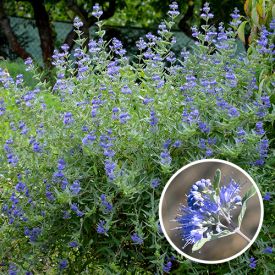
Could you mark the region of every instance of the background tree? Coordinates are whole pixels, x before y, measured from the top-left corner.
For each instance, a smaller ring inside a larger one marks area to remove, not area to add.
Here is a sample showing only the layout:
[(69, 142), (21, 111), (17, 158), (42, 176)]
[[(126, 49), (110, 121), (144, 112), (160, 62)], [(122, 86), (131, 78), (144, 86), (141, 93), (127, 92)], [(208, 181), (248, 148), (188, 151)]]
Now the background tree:
[[(55, 38), (53, 29), (51, 24), (51, 20), (54, 16), (50, 12), (52, 7), (54, 7), (58, 3), (60, 8), (64, 8), (63, 12), (67, 13), (67, 15), (63, 17), (70, 19), (77, 16), (82, 20), (83, 24), (82, 30), (86, 38), (89, 39), (89, 28), (97, 21), (91, 14), (92, 7), (97, 2), (103, 7), (103, 14), (102, 19), (106, 19), (114, 15), (117, 4), (116, 0), (103, 1), (79, 1), (71, 0), (67, 1), (63, 0), (38, 0), (8, 1), (0, 0), (0, 26), (12, 50), (20, 57), (24, 59), (30, 56), (20, 44), (11, 27), (7, 13), (10, 15), (27, 15), (27, 17), (33, 17), (39, 33), (41, 50), (42, 50), (43, 60), (46, 67), (51, 67), (51, 56), (52, 56), (55, 44)], [(70, 49), (73, 47), (76, 34), (73, 29), (68, 34), (63, 42), (69, 45)], [(120, 1), (120, 7), (122, 7), (124, 1)], [(22, 2), (27, 2), (27, 5)]]
[[(138, 0), (134, 1), (130, 0), (0, 0), (0, 24), (2, 32), (9, 44), (11, 50), (23, 59), (30, 55), (19, 41), (12, 29), (7, 15), (33, 18), (38, 29), (40, 40), (40, 45), (45, 66), (51, 67), (51, 57), (54, 49), (57, 45), (55, 31), (52, 22), (57, 20), (64, 21), (72, 21), (75, 16), (79, 17), (83, 23), (82, 31), (85, 38), (89, 39), (89, 28), (95, 24), (96, 20), (92, 15), (92, 9), (96, 2), (103, 8), (103, 13), (102, 17), (108, 25), (115, 26), (137, 27), (144, 28), (156, 28), (159, 23), (165, 16), (169, 8), (170, 0)], [(200, 10), (206, 0), (179, 0), (178, 2), (181, 12), (177, 22), (178, 29), (182, 31), (188, 36), (192, 38), (191, 25), (200, 25)], [(230, 21), (230, 14), (236, 6), (243, 13), (244, 0), (233, 1), (227, 0), (210, 0), (209, 2), (212, 10), (215, 15), (215, 22), (223, 21), (225, 24)], [(67, 34), (63, 42), (68, 44), (71, 50), (77, 35), (72, 28)], [(110, 36), (114, 34), (120, 36), (112, 29), (106, 33)]]
[(5, 11), (4, 6), (3, 0), (0, 0), (0, 25), (2, 33), (3, 39), (1, 39), (4, 43), (5, 40), (4, 39), (6, 39), (9, 45), (10, 49), (20, 57), (23, 59), (25, 59), (31, 55), (21, 46), (21, 45), (12, 29), (10, 25), (10, 21)]

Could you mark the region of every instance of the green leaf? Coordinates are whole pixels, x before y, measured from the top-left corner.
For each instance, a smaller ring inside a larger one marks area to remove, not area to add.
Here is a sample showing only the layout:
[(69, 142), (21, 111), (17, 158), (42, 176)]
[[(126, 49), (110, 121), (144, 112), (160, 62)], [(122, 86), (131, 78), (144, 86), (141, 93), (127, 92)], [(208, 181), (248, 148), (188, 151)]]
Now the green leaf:
[(236, 233), (233, 231), (233, 232), (228, 230), (224, 230), (220, 232), (221, 233), (211, 235), (211, 239), (210, 239), (211, 241), (217, 239), (228, 236)]
[(263, 4), (261, 3), (257, 3), (256, 6), (257, 11), (258, 15), (262, 18), (264, 18), (265, 14), (265, 12), (264, 8), (265, 8)]
[(221, 233), (209, 235), (207, 238), (204, 238), (199, 241), (193, 245), (192, 250), (192, 252), (196, 251), (202, 248), (204, 244), (208, 242), (209, 241), (210, 241), (221, 238), (226, 237), (230, 235), (235, 234), (234, 230), (233, 232), (228, 230), (224, 230), (220, 232)]
[(256, 194), (256, 190), (253, 185), (246, 193), (243, 198), (242, 201), (242, 208), (240, 213), (238, 217), (238, 226), (241, 227), (241, 224), (246, 211), (247, 205), (246, 207), (247, 202), (250, 198)]
[(253, 0), (246, 0), (244, 4), (244, 10), (246, 14), (246, 15), (250, 16), (251, 15), (252, 1)]
[(219, 191), (221, 176), (221, 170), (219, 169), (217, 169), (214, 177), (213, 185), (214, 189), (216, 192), (217, 194), (218, 189)]
[(192, 248), (192, 252), (196, 251), (203, 247), (203, 246), (206, 242), (210, 241), (211, 237), (210, 236), (206, 238), (203, 238), (194, 244)]
[(246, 21), (242, 22), (238, 28), (237, 33), (238, 31), (238, 35), (240, 39), (244, 44), (245, 42), (245, 27), (248, 22), (249, 21)]
[(254, 24), (257, 26), (259, 25), (259, 15), (258, 15), (256, 7), (252, 9), (252, 13), (251, 17)]
[(259, 92), (262, 92), (263, 90), (265, 79), (266, 78), (262, 79), (259, 85)]

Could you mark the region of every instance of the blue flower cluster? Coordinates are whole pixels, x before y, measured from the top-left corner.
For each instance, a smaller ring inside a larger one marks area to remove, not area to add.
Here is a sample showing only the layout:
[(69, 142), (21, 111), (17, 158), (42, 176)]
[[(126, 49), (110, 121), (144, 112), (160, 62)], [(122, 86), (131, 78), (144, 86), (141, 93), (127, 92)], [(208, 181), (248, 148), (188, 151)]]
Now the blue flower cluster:
[(240, 186), (232, 179), (228, 184), (223, 186), (217, 192), (209, 179), (201, 179), (192, 186), (187, 198), (187, 206), (182, 206), (180, 209), (180, 214), (176, 219), (180, 226), (179, 228), (183, 239), (185, 241), (185, 245), (194, 244), (204, 238), (208, 237), (212, 234), (216, 234), (222, 231), (225, 226), (223, 222), (229, 225), (232, 219), (232, 211), (237, 207), (242, 205), (242, 200), (239, 194), (240, 190)]
[(135, 232), (135, 234), (134, 232), (131, 236), (131, 238), (134, 244), (140, 245), (143, 244), (143, 239), (138, 235), (139, 234)]

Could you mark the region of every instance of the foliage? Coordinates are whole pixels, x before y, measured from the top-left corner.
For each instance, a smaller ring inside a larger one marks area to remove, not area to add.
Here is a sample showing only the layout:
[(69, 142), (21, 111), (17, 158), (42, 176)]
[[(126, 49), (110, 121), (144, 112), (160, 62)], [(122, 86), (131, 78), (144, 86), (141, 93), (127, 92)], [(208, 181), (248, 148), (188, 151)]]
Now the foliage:
[(238, 31), (240, 39), (245, 43), (246, 24), (247, 25), (248, 24), (250, 28), (249, 33), (248, 42), (251, 43), (257, 38), (260, 30), (261, 26), (265, 26), (268, 27), (273, 17), (274, 19), (275, 17), (275, 5), (274, 1), (270, 0), (246, 0), (244, 4), (244, 9), (245, 13), (247, 16), (246, 20), (244, 20), (240, 26)]
[[(170, 0), (150, 0), (142, 1), (120, 0), (116, 0), (116, 12), (114, 16), (107, 20), (107, 24), (114, 26), (132, 26), (145, 28), (152, 27), (156, 27), (160, 21), (165, 15), (169, 9)], [(75, 14), (68, 6), (68, 0), (49, 0), (44, 1), (46, 8), (49, 13), (52, 20), (55, 21), (72, 21), (75, 15)], [(208, 2), (210, 3), (214, 13), (216, 13), (215, 22), (219, 22), (222, 21), (226, 23), (230, 22), (230, 13), (229, 11), (236, 7), (243, 13), (243, 0), (235, 1), (230, 1), (224, 0), (220, 1), (212, 0)], [(33, 11), (31, 5), (28, 1), (17, 1), (13, 0), (11, 1), (6, 1), (5, 4), (6, 8), (10, 16), (16, 16), (33, 18)], [(200, 24), (200, 18), (199, 16), (201, 7), (205, 1), (200, 0), (186, 1), (178, 1), (182, 16), (184, 15), (188, 9), (189, 6), (194, 6), (193, 14), (189, 24)], [(101, 6), (106, 5), (108, 1), (100, 0), (94, 1), (90, 0), (90, 1), (79, 0), (75, 1), (80, 8), (88, 12), (91, 11), (94, 4), (98, 2)], [(181, 20), (179, 18), (175, 20)]]
[[(267, 122), (273, 123), (275, 118), (274, 105), (270, 102), (271, 90), (260, 90), (257, 81), (257, 70), (269, 62), (270, 53), (263, 53), (257, 45), (250, 56), (236, 55), (237, 15), (231, 24), (233, 29), (225, 30), (221, 24), (217, 32), (207, 23), (212, 16), (207, 5), (202, 16), (205, 21), (201, 31), (193, 27), (193, 36), (198, 40), (191, 53), (183, 49), (181, 57), (176, 58), (171, 50), (174, 41), (171, 29), (178, 13), (176, 4), (171, 4), (168, 19), (159, 26), (158, 35), (146, 34), (146, 41), (140, 39), (137, 44), (139, 52), (134, 63), (130, 64), (122, 45), (116, 38), (109, 42), (104, 41), (103, 21), (98, 22), (97, 37), (90, 41), (87, 49), (83, 49), (84, 40), (79, 38), (77, 42), (79, 47), (73, 51), (74, 60), (70, 59), (67, 46), (63, 44), (61, 52), (55, 51), (53, 58), (57, 73), (53, 90), (47, 82), (39, 82), (33, 90), (27, 87), (20, 76), (13, 79), (4, 71), (0, 71), (1, 92), (0, 107), (0, 158), (1, 162), (0, 175), (1, 184), (0, 203), (0, 233), (1, 245), (0, 249), (1, 269), (4, 273), (33, 274), (114, 274), (160, 274), (164, 272), (195, 274), (209, 273), (223, 274), (235, 272), (247, 273), (250, 253), (257, 259), (257, 268), (259, 275), (272, 270), (271, 255), (261, 255), (263, 249), (271, 243), (269, 228), (272, 222), (272, 216), (266, 220), (264, 230), (251, 251), (231, 262), (211, 267), (192, 263), (181, 257), (176, 256), (164, 237), (158, 223), (158, 205), (163, 186), (173, 173), (185, 164), (197, 159), (211, 157), (229, 160), (246, 169), (259, 184), (262, 191), (271, 191), (270, 183), (275, 177), (268, 148), (269, 143), (264, 128)], [(34, 72), (34, 78), (39, 79), (38, 72), (30, 58), (26, 62), (26, 69)], [(77, 35), (81, 37), (79, 18), (75, 23)], [(266, 207), (270, 210), (273, 202), (267, 202)], [(275, 87), (273, 78), (269, 83), (270, 87)]]
[(18, 75), (22, 74), (24, 77), (24, 81), (25, 85), (31, 88), (33, 88), (36, 86), (37, 82), (33, 77), (33, 74), (30, 72), (26, 72), (24, 62), (22, 61), (17, 61), (13, 62), (9, 61), (0, 61), (0, 67), (11, 74), (11, 77), (14, 78)]

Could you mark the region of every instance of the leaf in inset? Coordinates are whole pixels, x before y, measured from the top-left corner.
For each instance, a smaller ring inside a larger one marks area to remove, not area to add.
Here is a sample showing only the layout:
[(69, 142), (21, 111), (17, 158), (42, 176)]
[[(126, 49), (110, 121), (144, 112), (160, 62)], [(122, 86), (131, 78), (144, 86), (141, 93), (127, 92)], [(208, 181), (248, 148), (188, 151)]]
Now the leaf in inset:
[(203, 238), (194, 244), (192, 248), (192, 252), (196, 251), (200, 249), (201, 249), (206, 242), (210, 241), (211, 237), (210, 236), (206, 238)]
[(254, 186), (253, 186), (247, 191), (242, 199), (242, 208), (240, 213), (238, 217), (238, 225), (240, 229), (241, 225), (241, 224), (246, 211), (247, 206), (247, 202), (250, 198), (256, 194), (256, 190)]
[(213, 185), (214, 189), (216, 192), (217, 194), (218, 189), (219, 191), (221, 176), (221, 170), (219, 169), (217, 169), (214, 177)]
[(234, 230), (233, 232), (228, 230), (224, 230), (219, 233), (215, 234), (213, 234), (211, 235), (211, 239), (210, 239), (211, 241), (217, 239), (224, 237), (226, 237), (230, 235), (235, 234)]

